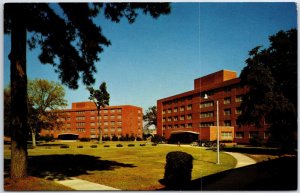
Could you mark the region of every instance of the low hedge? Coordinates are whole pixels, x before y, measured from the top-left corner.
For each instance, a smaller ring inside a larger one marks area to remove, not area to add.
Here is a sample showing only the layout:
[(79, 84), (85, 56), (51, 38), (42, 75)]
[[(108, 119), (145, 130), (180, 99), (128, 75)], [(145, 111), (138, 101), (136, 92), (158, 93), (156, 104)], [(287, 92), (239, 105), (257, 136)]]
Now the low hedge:
[(123, 145), (121, 144), (117, 144), (116, 147), (123, 147)]
[(92, 145), (89, 147), (93, 148), (97, 148), (99, 146), (95, 145)]
[(60, 148), (69, 148), (69, 145), (61, 145)]
[(128, 144), (128, 147), (134, 147), (136, 145), (132, 144)]

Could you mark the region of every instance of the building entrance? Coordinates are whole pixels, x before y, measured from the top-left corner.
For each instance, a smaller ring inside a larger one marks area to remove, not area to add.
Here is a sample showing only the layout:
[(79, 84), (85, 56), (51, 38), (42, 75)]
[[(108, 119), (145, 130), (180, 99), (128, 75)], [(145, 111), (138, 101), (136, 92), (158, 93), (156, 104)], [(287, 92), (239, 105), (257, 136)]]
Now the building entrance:
[(171, 133), (171, 134), (170, 138), (168, 142), (168, 143), (172, 143), (177, 144), (179, 141), (182, 144), (189, 144), (193, 142), (193, 141), (197, 141), (199, 138), (199, 133), (190, 131), (178, 131)]

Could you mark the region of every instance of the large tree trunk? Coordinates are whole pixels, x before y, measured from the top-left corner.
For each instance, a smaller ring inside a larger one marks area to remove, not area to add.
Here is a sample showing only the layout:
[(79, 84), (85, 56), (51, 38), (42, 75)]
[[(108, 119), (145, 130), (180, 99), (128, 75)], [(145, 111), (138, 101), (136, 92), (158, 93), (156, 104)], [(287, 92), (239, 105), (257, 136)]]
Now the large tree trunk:
[(25, 23), (22, 18), (24, 13), (22, 10), (22, 4), (20, 4), (15, 6), (14, 12), (12, 16), (11, 37), (11, 52), (9, 57), (11, 64), (10, 68), (11, 72), (11, 115), (11, 162), (10, 175), (13, 179), (25, 177), (27, 176), (27, 136), (29, 131), (27, 124), (27, 116), (28, 112), (27, 105), (27, 85), (26, 62), (26, 28)]

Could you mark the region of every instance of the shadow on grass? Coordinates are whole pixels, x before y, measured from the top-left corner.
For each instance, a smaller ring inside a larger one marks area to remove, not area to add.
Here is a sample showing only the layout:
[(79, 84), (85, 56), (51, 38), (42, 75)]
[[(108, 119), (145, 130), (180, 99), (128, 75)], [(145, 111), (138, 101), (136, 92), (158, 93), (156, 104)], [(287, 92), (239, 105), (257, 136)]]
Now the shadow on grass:
[[(53, 180), (55, 179), (60, 180), (68, 179), (71, 177), (75, 177), (81, 175), (86, 174), (90, 171), (112, 170), (123, 167), (127, 167), (131, 168), (136, 166), (129, 164), (122, 163), (114, 161), (106, 160), (102, 160), (98, 157), (87, 155), (75, 154), (77, 155), (64, 154), (66, 155), (51, 155), (33, 156), (29, 156), (28, 163), (28, 175)], [(5, 165), (5, 172), (8, 173), (9, 169), (10, 160), (6, 159), (4, 163)]]
[(222, 149), (224, 150), (222, 151), (236, 152), (240, 153), (257, 154), (274, 155), (282, 155), (287, 153), (290, 154), (296, 154), (296, 152), (288, 152), (281, 149), (276, 148), (272, 148), (254, 147), (226, 147)]
[[(297, 157), (282, 157), (274, 160), (259, 163), (241, 168), (233, 169), (200, 178), (192, 181), (188, 184), (181, 188), (181, 190), (193, 190), (216, 191), (220, 190), (227, 191), (242, 191), (267, 190), (271, 191), (278, 190), (297, 190)], [(177, 190), (170, 187), (166, 187), (160, 190)]]

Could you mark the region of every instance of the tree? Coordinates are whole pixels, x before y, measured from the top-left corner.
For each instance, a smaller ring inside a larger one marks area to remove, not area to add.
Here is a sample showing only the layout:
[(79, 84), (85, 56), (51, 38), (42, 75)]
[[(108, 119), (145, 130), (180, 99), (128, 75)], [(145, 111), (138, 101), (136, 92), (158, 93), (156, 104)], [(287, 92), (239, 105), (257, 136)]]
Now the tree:
[(147, 128), (147, 129), (152, 125), (154, 125), (156, 128), (157, 124), (157, 108), (156, 106), (152, 106), (148, 108), (143, 116), (143, 119), (146, 123), (145, 128)]
[(8, 86), (4, 88), (4, 136), (11, 136), (10, 131), (10, 109), (11, 103), (10, 98), (11, 100), (10, 91), (10, 86)]
[(99, 138), (99, 144), (102, 144), (102, 130), (100, 124), (100, 112), (101, 108), (104, 108), (109, 105), (109, 101), (110, 97), (109, 93), (107, 92), (106, 83), (104, 82), (99, 86), (99, 90), (96, 90), (91, 87), (86, 88), (89, 90), (90, 94), (90, 95), (89, 99), (93, 101), (94, 102), (97, 109), (98, 122)]
[[(42, 79), (36, 79), (28, 82), (28, 102), (32, 105), (28, 106), (28, 110), (31, 110), (30, 116), (34, 116), (31, 120), (33, 121), (28, 121), (29, 125), (29, 128), (31, 132), (33, 147), (37, 146), (36, 145), (35, 138), (37, 132), (42, 128), (53, 127), (59, 123), (56, 121), (58, 117), (56, 112), (61, 108), (67, 106), (67, 102), (64, 98), (65, 94), (64, 88), (59, 83)], [(35, 121), (33, 118), (36, 118)]]
[(100, 60), (99, 55), (104, 50), (104, 46), (108, 46), (112, 43), (102, 35), (101, 28), (93, 23), (93, 19), (100, 13), (103, 13), (107, 19), (113, 22), (119, 22), (121, 18), (125, 17), (132, 24), (138, 15), (138, 10), (140, 10), (145, 14), (149, 13), (152, 17), (157, 18), (162, 14), (166, 14), (170, 13), (170, 7), (169, 3), (61, 3), (57, 4), (41, 3), (6, 3), (4, 6), (4, 32), (11, 35), (11, 51), (9, 55), (10, 62), (11, 100), (11, 137), (12, 141), (11, 146), (11, 160), (10, 177), (14, 179), (27, 176), (27, 137), (28, 133), (27, 116), (28, 112), (27, 105), (27, 83), (26, 60), (26, 48), (27, 44), (32, 49), (40, 46), (41, 52), (39, 59), (41, 63), (52, 65), (58, 73), (62, 83), (73, 89), (78, 89), (78, 80), (81, 76), (85, 85), (92, 85), (95, 81), (93, 74), (96, 72), (95, 63)]
[(280, 31), (269, 38), (271, 44), (269, 48), (263, 50), (260, 45), (249, 52), (250, 57), (246, 61), (247, 66), (242, 71), (240, 76), (242, 85), (246, 86), (248, 89), (248, 93), (243, 98), (241, 105), (242, 114), (239, 116), (238, 121), (241, 124), (254, 124), (258, 127), (261, 127), (262, 120), (270, 124), (270, 140), (277, 143), (283, 148), (288, 149), (296, 146), (296, 139), (295, 135), (297, 131), (297, 29), (292, 29), (286, 32)]

